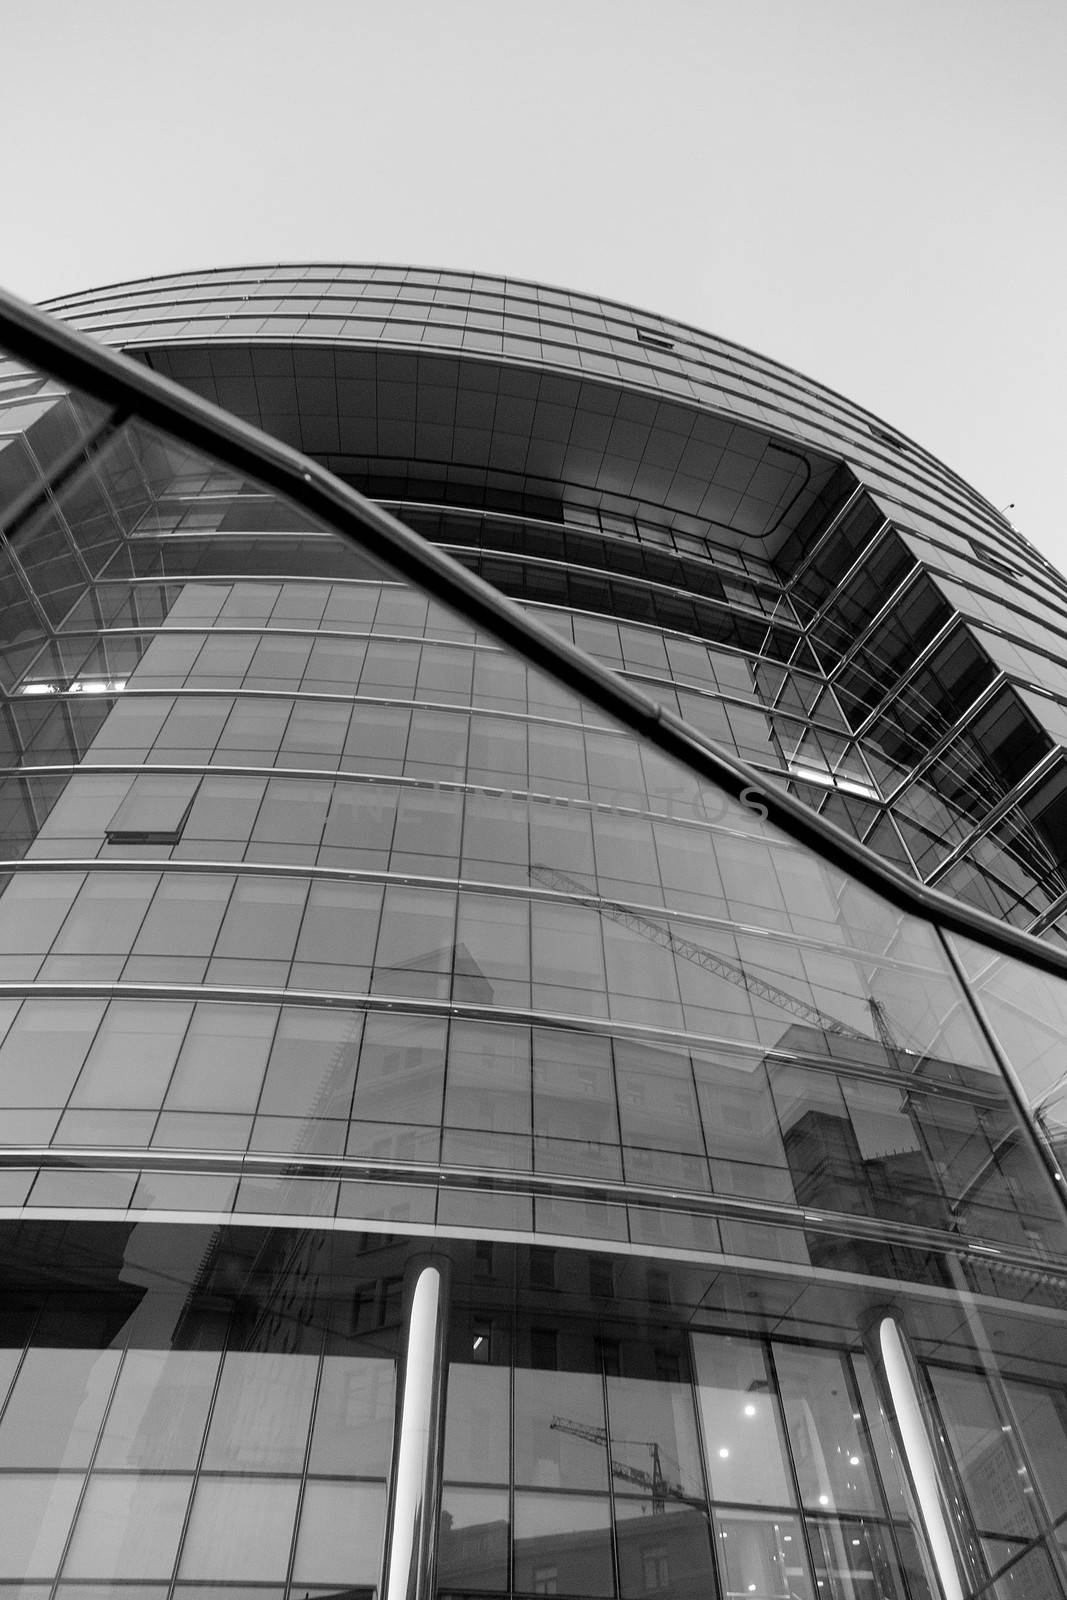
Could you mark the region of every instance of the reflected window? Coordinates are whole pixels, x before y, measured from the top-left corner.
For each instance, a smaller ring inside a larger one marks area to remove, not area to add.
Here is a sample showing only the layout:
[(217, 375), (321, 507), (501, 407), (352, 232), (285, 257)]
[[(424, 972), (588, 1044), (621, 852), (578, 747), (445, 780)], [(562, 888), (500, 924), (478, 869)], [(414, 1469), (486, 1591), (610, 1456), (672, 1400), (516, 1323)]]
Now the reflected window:
[(201, 1002), (196, 1007), (166, 1099), (167, 1110), (238, 1112), (253, 1110), (257, 1101), (277, 1016), (272, 1007)]
[(282, 1008), (258, 1108), (261, 1115), (327, 1119), (348, 1117), (364, 1019), (362, 1013), (289, 1006)]
[(344, 1590), (356, 1584), (377, 1585), (385, 1518), (385, 1487), (377, 1484), (310, 1480), (307, 1485), (302, 1504), (293, 1575), (295, 1584), (320, 1584)]
[(787, 1516), (725, 1513), (715, 1518), (715, 1546), (725, 1577), (724, 1589), (730, 1597), (754, 1594), (761, 1600), (814, 1600), (814, 1591), (808, 1571), (801, 1526), (798, 1520)]
[(377, 1013), (368, 1013), (352, 1112), (354, 1120), (416, 1123), (433, 1126), (440, 1125), (444, 1074), (446, 1026), (442, 1018), (394, 1017)]
[(95, 1461), (95, 1467), (152, 1470), (190, 1470), (195, 1468), (219, 1364), (218, 1352), (134, 1349), (126, 1353)]
[(300, 1471), (304, 1458), (314, 1390), (317, 1362), (309, 1356), (282, 1353), (230, 1351), (225, 1358), (204, 1456), (204, 1469), (256, 1472)]
[[(0, 1573), (6, 1579), (50, 1578), (57, 1568), (75, 1511), (84, 1480), (80, 1474), (8, 1473), (3, 1478), (3, 1492), (0, 1496)], [(41, 1600), (49, 1593), (47, 1583), (41, 1593)]]
[(756, 1342), (723, 1336), (699, 1334), (692, 1338), (707, 1469), (714, 1500), (753, 1504), (789, 1506), (794, 1500), (786, 1464), (779, 1404), (761, 1348)]
[(516, 1493), (514, 1507), (514, 1584), (517, 1591), (600, 1597), (614, 1594), (610, 1506), (608, 1498), (591, 1495)]
[(813, 1510), (880, 1510), (868, 1457), (868, 1448), (857, 1423), (858, 1404), (851, 1394), (843, 1357), (835, 1352), (776, 1344), (774, 1352), (788, 1434), (803, 1505)]
[(515, 1483), (529, 1487), (571, 1490), (608, 1490), (607, 1438), (601, 1378), (594, 1374), (517, 1368), (515, 1374), (514, 1405)]
[(0, 1424), (0, 1466), (23, 1468), (74, 1468), (87, 1466), (118, 1364), (118, 1352), (73, 1348), (33, 1347), (26, 1353)]
[(508, 1586), (509, 1544), (509, 1498), (507, 1492), (453, 1487), (443, 1490), (438, 1545), (438, 1581), (441, 1588), (464, 1592), (506, 1591)]
[(1010, 1421), (1000, 1414), (985, 1379), (978, 1374), (931, 1367), (929, 1375), (976, 1527), (981, 1534), (1029, 1538), (1037, 1531), (1035, 1486), (1031, 1483), (1026, 1463), (1021, 1459)]
[(247, 1582), (284, 1582), (295, 1520), (299, 1484), (297, 1480), (200, 1476), (182, 1552), (178, 1577), (190, 1580), (216, 1580), (238, 1579)]
[[(445, 1443), (444, 1471), (446, 1481), (456, 1483), (507, 1484), (509, 1475), (510, 1457), (510, 1372), (508, 1368), (487, 1365), (477, 1360), (469, 1363), (452, 1362), (449, 1367)], [(488, 1338), (483, 1330), (481, 1336), (483, 1346), (488, 1348)]]
[(79, 1513), (72, 1541), (64, 1563), (64, 1578), (106, 1580), (169, 1578), (175, 1561), (192, 1479), (169, 1475), (147, 1476), (139, 1474), (93, 1475)]

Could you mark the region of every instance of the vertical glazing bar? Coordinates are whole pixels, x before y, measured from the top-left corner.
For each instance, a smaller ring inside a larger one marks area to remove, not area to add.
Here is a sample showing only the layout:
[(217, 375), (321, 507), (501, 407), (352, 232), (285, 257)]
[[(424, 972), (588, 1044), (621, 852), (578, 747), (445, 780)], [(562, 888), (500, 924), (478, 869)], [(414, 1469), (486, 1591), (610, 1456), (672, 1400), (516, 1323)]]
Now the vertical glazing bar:
[(1032, 1107), (1030, 1098), (1014, 1064), (1003, 1049), (980, 992), (968, 974), (955, 945), (954, 936), (942, 929), (937, 929), (937, 935), (963, 991), (980, 1031), (1002, 1072), (1008, 1092), (1019, 1117), (1024, 1137), (1051, 1178), (1061, 1207), (1067, 1208), (1067, 1176), (1062, 1169), (1059, 1158)]
[(956, 1559), (954, 1538), (944, 1508), (941, 1482), (903, 1336), (895, 1319), (886, 1315), (878, 1324), (878, 1340), (883, 1370), (892, 1401), (902, 1446), (931, 1553), (945, 1600), (964, 1600), (964, 1589)]
[(434, 1587), (439, 1468), (444, 1390), (444, 1369), (449, 1279), (448, 1264), (441, 1259), (421, 1257), (409, 1265), (407, 1320), (402, 1382), (394, 1444), (389, 1518), (386, 1532), (383, 1571), (383, 1600), (430, 1600)]

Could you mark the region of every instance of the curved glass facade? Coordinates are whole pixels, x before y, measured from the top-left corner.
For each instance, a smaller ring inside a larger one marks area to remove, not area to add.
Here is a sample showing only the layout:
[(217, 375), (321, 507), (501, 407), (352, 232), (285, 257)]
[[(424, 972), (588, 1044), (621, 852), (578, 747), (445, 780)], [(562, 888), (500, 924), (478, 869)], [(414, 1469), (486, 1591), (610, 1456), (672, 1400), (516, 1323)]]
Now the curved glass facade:
[[(477, 371), (456, 360), (450, 443), (414, 444), (424, 385), (375, 397), (376, 462), (345, 471), (396, 507), (408, 531), (306, 460), (15, 309), (4, 322), (13, 357), (0, 374), (0, 495), (4, 532), (4, 875), (0, 903), (0, 1113), (6, 1309), (0, 1360), (0, 1586), (13, 1600), (348, 1595), (770, 1596), (859, 1600), (1067, 1594), (1067, 1281), (1055, 1046), (1067, 964), (1056, 951), (921, 888), (812, 814), (903, 839), (892, 797), (972, 751), (986, 839), (1056, 764), (1007, 679), (976, 667), (871, 495), (801, 437), (806, 474), (776, 479), (779, 537), (750, 531), (772, 502), (766, 440), (746, 511), (694, 527), (549, 496), (546, 411), (476, 505), (458, 408)], [(930, 712), (919, 759), (895, 751), (893, 788), (867, 729), (891, 648), (910, 658), (896, 696)], [(338, 426), (371, 400), (339, 391), (337, 372), (305, 397)], [(749, 427), (711, 469), (720, 498), (756, 430)], [(935, 675), (966, 709), (946, 733), (931, 709)], [(411, 471), (392, 493), (384, 461), (406, 441)], [(220, 327), (217, 359), (249, 362)]]
[(922, 448), (842, 396), (760, 355), (693, 328), (628, 306), (511, 279), (400, 267), (318, 264), (224, 269), (118, 285), (52, 301), (53, 311), (292, 445), (379, 500), (609, 664), (638, 676), (651, 693), (896, 866), (997, 917), (1061, 943), (1067, 915), (1067, 584), (995, 509)]

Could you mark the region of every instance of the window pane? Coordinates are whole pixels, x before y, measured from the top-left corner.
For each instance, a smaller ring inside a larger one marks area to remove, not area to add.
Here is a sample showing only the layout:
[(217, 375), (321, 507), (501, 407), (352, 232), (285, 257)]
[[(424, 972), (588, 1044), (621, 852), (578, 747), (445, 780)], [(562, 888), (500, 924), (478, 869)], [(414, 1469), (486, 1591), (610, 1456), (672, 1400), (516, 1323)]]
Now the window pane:
[(83, 1481), (80, 1475), (6, 1474), (0, 1482), (0, 1575), (5, 1579), (37, 1578), (50, 1579), (57, 1568)]
[(455, 998), (499, 1005), (529, 1006), (530, 955), (529, 912), (526, 902), (503, 896), (460, 894), (456, 939), (457, 943), (453, 992)]
[(1005, 1387), (1015, 1419), (1043, 1496), (1054, 1520), (1060, 1517), (1067, 1511), (1067, 1406), (1063, 1392), (1044, 1390), (1030, 1384), (1008, 1381)]
[[(866, 1520), (849, 1521), (825, 1520), (821, 1519), (809, 1521), (815, 1578), (819, 1589), (833, 1597), (841, 1596), (841, 1600), (904, 1600), (905, 1592), (903, 1578), (888, 1528)], [(919, 1597), (927, 1593), (923, 1585), (915, 1591)]]
[[(760, 1517), (755, 1515), (733, 1514), (716, 1517), (716, 1546), (726, 1574), (725, 1589), (730, 1596), (758, 1595), (759, 1600), (812, 1600), (813, 1589), (807, 1572), (800, 1523), (789, 1517)], [(847, 1590), (842, 1593), (842, 1600), (851, 1600)]]
[(79, 895), (54, 944), (56, 953), (110, 952), (125, 953), (131, 948), (159, 880), (156, 874), (94, 872), (89, 874)]
[(374, 981), (375, 988), (388, 992), (430, 996), (446, 994), (454, 949), (455, 895), (391, 887), (386, 890)]
[[(705, 1497), (692, 1388), (688, 1382), (614, 1377), (606, 1378), (613, 1464), (618, 1462), (648, 1477), (650, 1489), (657, 1476), (664, 1480), (669, 1503), (680, 1505), (684, 1496), (703, 1504)], [(625, 1482), (617, 1482), (617, 1493), (626, 1490)]]
[(519, 1493), (515, 1497), (514, 1581), (516, 1590), (537, 1594), (578, 1594), (584, 1596), (610, 1596), (614, 1593), (609, 1502), (605, 1497)]
[(710, 1596), (716, 1594), (707, 1511), (693, 1509), (669, 1499), (664, 1503), (629, 1498), (616, 1500), (616, 1534), (618, 1549), (620, 1592), (623, 1600), (642, 1600), (651, 1595), (663, 1600), (680, 1600), (684, 1596)]
[(294, 1117), (347, 1118), (351, 1105), (353, 1085), (363, 1023), (363, 1013), (283, 1006), (258, 1109), (263, 1114)]
[(139, 1001), (113, 1001), (109, 1006), (77, 1082), (71, 1104), (96, 1107), (151, 1108), (161, 1104), (193, 1008), (189, 1005)]
[(507, 1484), (510, 1456), (509, 1385), (509, 1368), (452, 1362), (448, 1374), (444, 1469), (445, 1479), (454, 1482)]
[(0, 897), (0, 953), (21, 955), (27, 952), (43, 953), (48, 950), (84, 880), (81, 874), (43, 872), (45, 873), (13, 877)]
[[(524, 1486), (562, 1489), (608, 1489), (606, 1437), (602, 1385), (598, 1374), (522, 1369), (515, 1370), (515, 1448), (515, 1482)], [(583, 1437), (590, 1430), (599, 1437)]]
[(402, 1122), (438, 1126), (441, 1118), (446, 1029), (443, 1019), (390, 1017), (372, 1013), (367, 1017), (352, 1114), (355, 1120)]
[(325, 962), (369, 971), (372, 964), (382, 897), (382, 888), (372, 884), (319, 882), (312, 885), (296, 951), (297, 962)]
[(488, 1490), (447, 1488), (443, 1491), (438, 1552), (438, 1583), (440, 1588), (461, 1591), (506, 1591), (508, 1583), (509, 1526), (507, 1493)]
[(367, 1356), (325, 1355), (316, 1410), (309, 1470), (315, 1473), (385, 1477), (388, 1472), (393, 1428), (395, 1366), (391, 1360)]
[(264, 780), (221, 777), (205, 778), (202, 783), (183, 831), (183, 840), (238, 841), (248, 839), (266, 787)]
[[(331, 785), (310, 780), (276, 779), (268, 782), (266, 792), (251, 835), (254, 846), (285, 845), (302, 845), (317, 846), (321, 838), (331, 793)], [(253, 859), (270, 859), (270, 849), (252, 849)]]
[(250, 1005), (198, 1003), (166, 1098), (167, 1109), (234, 1112), (254, 1110), (259, 1093), (277, 1015), (272, 1007)]
[(709, 1479), (714, 1499), (761, 1505), (788, 1505), (794, 1500), (785, 1461), (778, 1407), (760, 1345), (751, 1341), (702, 1334), (692, 1336)]
[(199, 1480), (179, 1570), (181, 1579), (235, 1579), (247, 1582), (284, 1581), (296, 1511), (298, 1484), (296, 1480), (213, 1478), (204, 1476)]
[(225, 1358), (204, 1458), (205, 1469), (275, 1472), (300, 1470), (304, 1458), (317, 1365), (314, 1357), (295, 1354), (230, 1351)]
[(65, 1104), (104, 1010), (104, 1002), (53, 1000), (25, 1002), (0, 1049), (0, 1105), (13, 1107), (28, 1106), (61, 1106)]
[(450, 1127), (509, 1133), (527, 1133), (530, 1128), (530, 1090), (529, 1031), (525, 1028), (454, 1022), (451, 1032), (444, 1122)]
[(172, 1572), (192, 1479), (178, 1476), (145, 1477), (133, 1474), (94, 1476), (88, 1487), (64, 1567), (65, 1578), (99, 1579), (168, 1578)]
[(834, 1352), (775, 1344), (774, 1353), (788, 1432), (803, 1505), (816, 1510), (879, 1510), (879, 1505), (868, 1464), (866, 1442), (861, 1438), (841, 1356)]
[(308, 888), (308, 881), (253, 877), (239, 880), (223, 921), (214, 953), (217, 957), (287, 961), (292, 958)]
[(0, 1425), (0, 1465), (22, 1467), (80, 1467), (88, 1463), (118, 1362), (118, 1352), (87, 1349), (36, 1347), (27, 1352)]
[(931, 1368), (930, 1377), (975, 1522), (981, 1533), (1029, 1538), (1036, 1530), (1031, 1494), (1026, 1494), (1027, 1479), (1019, 1470), (1021, 1463), (1014, 1447), (1010, 1426), (1006, 1429), (985, 1380), (978, 1374)]
[(212, 874), (176, 873), (165, 876), (145, 919), (134, 947), (136, 956), (186, 955), (206, 958), (210, 955), (233, 885), (232, 877)]
[(385, 1518), (385, 1484), (309, 1482), (306, 1489), (301, 1514), (293, 1577), (294, 1583), (331, 1584), (343, 1589), (356, 1584), (377, 1585)]
[(192, 803), (199, 780), (193, 776), (185, 777), (161, 774), (142, 774), (136, 777), (127, 795), (107, 824), (106, 832), (110, 843), (119, 839), (139, 843), (175, 843), (181, 835), (183, 823)]
[(95, 1462), (95, 1466), (149, 1469), (191, 1469), (196, 1464), (219, 1363), (216, 1351), (174, 1351), (133, 1349), (127, 1352), (108, 1414)]

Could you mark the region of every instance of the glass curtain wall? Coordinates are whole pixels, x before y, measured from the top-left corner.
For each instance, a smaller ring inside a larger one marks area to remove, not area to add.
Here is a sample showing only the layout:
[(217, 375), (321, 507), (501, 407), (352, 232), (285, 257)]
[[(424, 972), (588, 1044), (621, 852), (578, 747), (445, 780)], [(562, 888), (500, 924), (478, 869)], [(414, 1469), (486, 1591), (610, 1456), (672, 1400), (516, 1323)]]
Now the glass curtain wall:
[[(110, 1600), (126, 1582), (154, 1595), (295, 1597), (376, 1587), (397, 1514), (392, 1365), (405, 1348), (404, 1275), (429, 1250), (455, 1264), (441, 1457), (427, 1466), (443, 1486), (435, 1581), (448, 1594), (896, 1596), (1064, 1594), (1064, 1205), (986, 1023), (940, 930), (777, 826), (758, 783), (734, 790), (625, 725), (565, 654), (557, 676), (234, 466), (26, 371), (8, 370), (2, 435), (6, 857), (0, 907), (2, 1177), (15, 1295), (1, 1363), (0, 1463), (10, 1531), (0, 1575), (13, 1599)], [(889, 1321), (909, 1352), (906, 1380), (888, 1367), (877, 1331)]]

